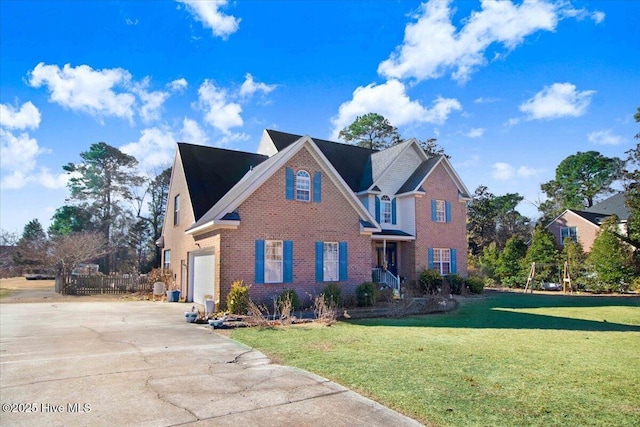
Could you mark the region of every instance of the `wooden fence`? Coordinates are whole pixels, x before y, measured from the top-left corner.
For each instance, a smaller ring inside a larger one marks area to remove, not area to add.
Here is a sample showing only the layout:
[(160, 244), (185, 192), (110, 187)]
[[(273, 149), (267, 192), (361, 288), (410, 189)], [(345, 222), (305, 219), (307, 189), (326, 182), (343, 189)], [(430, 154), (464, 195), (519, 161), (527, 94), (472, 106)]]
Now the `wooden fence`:
[(71, 295), (121, 294), (140, 292), (145, 293), (153, 291), (153, 284), (148, 284), (148, 279), (146, 275), (125, 275), (107, 275), (109, 276), (97, 275), (82, 276), (74, 275), (67, 277), (64, 281), (59, 276), (56, 280), (56, 292), (59, 288), (62, 294)]

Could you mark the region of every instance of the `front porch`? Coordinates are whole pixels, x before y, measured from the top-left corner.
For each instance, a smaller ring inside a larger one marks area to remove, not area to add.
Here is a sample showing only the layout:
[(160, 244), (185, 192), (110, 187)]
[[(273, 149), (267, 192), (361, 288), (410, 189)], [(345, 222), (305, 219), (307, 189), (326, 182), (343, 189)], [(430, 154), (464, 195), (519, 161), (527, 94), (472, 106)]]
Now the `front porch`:
[(382, 230), (382, 232), (376, 233), (372, 236), (372, 282), (393, 290), (394, 298), (400, 298), (402, 294), (401, 289), (401, 285), (406, 277), (411, 275), (409, 269), (412, 264), (407, 257), (409, 246), (413, 246), (415, 238), (408, 234), (400, 231), (392, 230)]

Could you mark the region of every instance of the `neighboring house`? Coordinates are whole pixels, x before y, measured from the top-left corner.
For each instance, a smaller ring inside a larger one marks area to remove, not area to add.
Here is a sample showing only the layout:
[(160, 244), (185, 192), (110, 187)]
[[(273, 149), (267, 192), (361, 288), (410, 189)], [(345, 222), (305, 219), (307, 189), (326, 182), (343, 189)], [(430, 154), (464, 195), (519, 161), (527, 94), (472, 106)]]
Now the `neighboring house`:
[(163, 266), (173, 273), (176, 284), (188, 301), (200, 303), (208, 295), (224, 305), (233, 280), (241, 280), (252, 285), (250, 292), (254, 301), (269, 302), (286, 289), (294, 289), (302, 300), (320, 293), (328, 283), (339, 283), (345, 295), (353, 294), (357, 285), (372, 280), (398, 288), (401, 279), (414, 280), (423, 268), (435, 268), (443, 274), (467, 274), (466, 204), (470, 199), (469, 193), (446, 157), (428, 158), (414, 139), (381, 151), (265, 129), (257, 154), (179, 143), (173, 167), (163, 234), (159, 242), (163, 248)]
[(618, 226), (620, 234), (626, 236), (627, 232), (627, 223), (630, 213), (628, 208), (625, 203), (625, 198), (624, 193), (618, 193), (584, 210), (566, 210), (546, 226), (547, 230), (552, 233), (559, 247), (564, 247), (564, 238), (568, 237), (574, 241), (581, 244), (585, 252), (590, 252), (591, 248), (602, 223), (606, 218), (612, 215), (617, 215), (619, 222)]

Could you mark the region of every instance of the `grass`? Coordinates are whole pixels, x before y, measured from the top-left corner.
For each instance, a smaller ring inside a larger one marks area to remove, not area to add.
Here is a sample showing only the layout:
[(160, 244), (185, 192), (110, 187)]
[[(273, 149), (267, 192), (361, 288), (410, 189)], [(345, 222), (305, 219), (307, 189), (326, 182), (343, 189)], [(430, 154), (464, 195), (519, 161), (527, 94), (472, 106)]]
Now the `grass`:
[(337, 382), (428, 425), (451, 426), (481, 425), (520, 426), (623, 426), (640, 425), (640, 298), (610, 297), (530, 295), (512, 293), (493, 293), (489, 297), (467, 301), (454, 313), (395, 319), (372, 319), (338, 323), (330, 327), (308, 326), (267, 329), (250, 328), (234, 330), (232, 337), (267, 354), (278, 362), (308, 370)]

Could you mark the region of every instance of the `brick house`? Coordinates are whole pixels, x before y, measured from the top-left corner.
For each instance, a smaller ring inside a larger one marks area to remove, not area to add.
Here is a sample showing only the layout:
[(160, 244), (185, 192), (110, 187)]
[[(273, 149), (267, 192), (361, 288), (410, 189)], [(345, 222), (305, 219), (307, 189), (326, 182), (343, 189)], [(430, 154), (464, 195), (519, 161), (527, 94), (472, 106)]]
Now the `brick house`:
[(201, 303), (207, 294), (224, 305), (232, 282), (238, 279), (253, 285), (250, 290), (253, 300), (267, 302), (286, 289), (294, 289), (302, 300), (320, 293), (328, 283), (338, 283), (344, 295), (353, 294), (357, 285), (372, 280), (399, 290), (401, 280), (415, 280), (419, 271), (425, 268), (435, 268), (443, 274), (467, 274), (466, 204), (470, 198), (468, 191), (446, 157), (428, 157), (414, 139), (380, 151), (265, 129), (257, 154), (179, 143), (174, 161), (162, 238), (158, 242), (163, 248), (163, 265), (173, 273), (176, 285), (187, 300)]
[(590, 209), (578, 210), (567, 209), (547, 225), (546, 228), (554, 237), (557, 245), (561, 248), (564, 246), (564, 239), (568, 237), (574, 241), (581, 244), (585, 252), (590, 252), (591, 248), (602, 223), (609, 216), (616, 215), (619, 221), (618, 228), (621, 235), (627, 236), (627, 222), (630, 212), (626, 205), (624, 193), (619, 193), (593, 205)]

